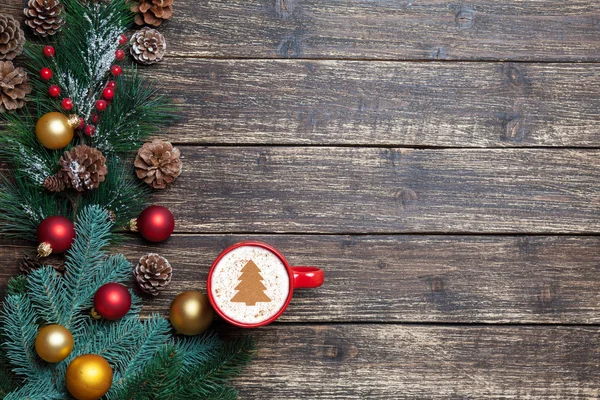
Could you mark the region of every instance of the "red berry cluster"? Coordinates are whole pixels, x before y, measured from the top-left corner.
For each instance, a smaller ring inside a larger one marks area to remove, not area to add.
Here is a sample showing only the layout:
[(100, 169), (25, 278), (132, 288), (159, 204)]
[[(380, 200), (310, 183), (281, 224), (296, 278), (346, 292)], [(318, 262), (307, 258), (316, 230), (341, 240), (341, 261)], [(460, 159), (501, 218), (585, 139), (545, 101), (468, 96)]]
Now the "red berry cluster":
[[(115, 95), (117, 85), (115, 81), (109, 80), (102, 92), (101, 98), (96, 101), (95, 106), (96, 110), (100, 113), (105, 111), (110, 104)], [(87, 136), (93, 136), (100, 118), (98, 112), (91, 115), (90, 124), (86, 124), (83, 118), (80, 118), (80, 123), (78, 129), (83, 131)], [(48, 83), (52, 79), (53, 73), (50, 68), (45, 67), (40, 70), (40, 78)], [(61, 93), (61, 88), (55, 84), (51, 84), (48, 89), (49, 96), (53, 98), (59, 98)], [(71, 98), (65, 97), (61, 101), (61, 107), (66, 111), (71, 111), (73, 108), (73, 102)], [(55, 50), (53, 46), (48, 45), (43, 48), (43, 55), (48, 58), (53, 58), (55, 54)], [(110, 69), (111, 74), (116, 77), (122, 74), (123, 70), (121, 66), (115, 64)], [(125, 52), (121, 47), (115, 51), (115, 60), (122, 61), (125, 57)], [(127, 38), (124, 34), (120, 34), (118, 41), (120, 46), (125, 46), (127, 43)]]

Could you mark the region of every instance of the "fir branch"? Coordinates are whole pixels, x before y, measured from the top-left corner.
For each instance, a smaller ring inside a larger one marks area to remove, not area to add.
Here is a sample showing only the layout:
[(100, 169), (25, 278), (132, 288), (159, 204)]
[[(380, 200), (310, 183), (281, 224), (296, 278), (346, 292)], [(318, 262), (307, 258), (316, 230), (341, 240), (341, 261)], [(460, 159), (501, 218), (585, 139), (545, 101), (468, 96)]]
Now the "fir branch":
[(27, 286), (29, 297), (34, 308), (45, 323), (63, 325), (68, 321), (64, 320), (67, 315), (66, 310), (69, 305), (65, 300), (63, 296), (66, 289), (63, 278), (51, 267), (46, 266), (30, 272)]
[(218, 394), (223, 395), (230, 391), (223, 391), (223, 388), (227, 387), (228, 379), (239, 374), (242, 370), (250, 361), (256, 349), (255, 344), (249, 336), (238, 340), (226, 343), (219, 347), (214, 353), (213, 357), (208, 361), (199, 365), (188, 373), (182, 376), (178, 386), (179, 390), (178, 395), (180, 399), (191, 398), (212, 398), (213, 395)]
[(38, 331), (37, 320), (37, 315), (34, 310), (29, 299), (26, 295), (10, 295), (5, 299), (1, 317), (3, 344), (8, 358), (13, 367), (13, 371), (17, 374), (28, 378), (35, 379), (41, 372), (41, 366), (35, 353), (34, 346), (35, 339)]
[(49, 370), (45, 370), (34, 378), (22, 386), (17, 390), (9, 394), (2, 399), (7, 400), (21, 400), (25, 399), (30, 400), (62, 400), (65, 398), (63, 394), (56, 389), (52, 383), (50, 371)]
[(67, 255), (66, 264), (64, 301), (69, 305), (65, 317), (65, 327), (75, 333), (80, 326), (81, 317), (77, 314), (89, 305), (91, 299), (97, 288), (90, 284), (90, 276), (101, 263), (105, 257), (105, 253), (102, 249), (109, 244), (111, 223), (106, 212), (100, 206), (89, 206), (81, 211), (76, 227), (77, 234), (72, 246)]
[(142, 333), (138, 338), (138, 342), (133, 352), (129, 353), (129, 361), (126, 368), (123, 370), (122, 377), (124, 380), (133, 375), (138, 370), (144, 367), (148, 360), (148, 354), (154, 354), (162, 347), (169, 337), (171, 328), (169, 322), (160, 316), (154, 315), (150, 319), (144, 320), (143, 325)]
[(133, 375), (126, 380), (114, 381), (111, 389), (106, 397), (110, 400), (144, 400), (159, 399), (163, 400), (172, 399), (174, 398), (171, 396), (159, 398), (155, 396), (157, 389), (167, 392), (174, 390), (176, 388), (182, 363), (182, 356), (172, 344), (168, 344), (162, 346), (154, 355), (144, 368), (136, 371)]
[(7, 285), (7, 295), (18, 295), (26, 293), (27, 287), (27, 280), (26, 276), (22, 275), (18, 275), (10, 278)]

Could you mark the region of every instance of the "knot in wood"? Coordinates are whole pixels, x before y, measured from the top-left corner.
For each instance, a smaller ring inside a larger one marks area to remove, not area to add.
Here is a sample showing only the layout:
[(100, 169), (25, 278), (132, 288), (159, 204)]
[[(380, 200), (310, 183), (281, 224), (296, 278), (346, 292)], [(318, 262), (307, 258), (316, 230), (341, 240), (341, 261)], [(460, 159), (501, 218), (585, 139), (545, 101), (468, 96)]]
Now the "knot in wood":
[(461, 29), (471, 28), (473, 24), (474, 18), (474, 11), (469, 8), (462, 8), (456, 15), (455, 20), (456, 26)]

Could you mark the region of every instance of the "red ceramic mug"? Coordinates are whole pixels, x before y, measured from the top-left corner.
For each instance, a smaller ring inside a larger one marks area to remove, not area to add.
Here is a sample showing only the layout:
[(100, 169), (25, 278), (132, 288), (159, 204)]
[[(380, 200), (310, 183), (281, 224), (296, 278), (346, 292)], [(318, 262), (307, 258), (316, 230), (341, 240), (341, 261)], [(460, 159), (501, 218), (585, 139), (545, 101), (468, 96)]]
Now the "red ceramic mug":
[(305, 288), (314, 288), (322, 285), (324, 280), (324, 271), (314, 267), (291, 267), (281, 253), (273, 247), (265, 243), (253, 241), (247, 241), (238, 243), (225, 249), (212, 264), (208, 277), (207, 286), (208, 297), (215, 311), (224, 319), (234, 325), (245, 328), (253, 328), (267, 325), (279, 317), (285, 310), (291, 301), (294, 289)]

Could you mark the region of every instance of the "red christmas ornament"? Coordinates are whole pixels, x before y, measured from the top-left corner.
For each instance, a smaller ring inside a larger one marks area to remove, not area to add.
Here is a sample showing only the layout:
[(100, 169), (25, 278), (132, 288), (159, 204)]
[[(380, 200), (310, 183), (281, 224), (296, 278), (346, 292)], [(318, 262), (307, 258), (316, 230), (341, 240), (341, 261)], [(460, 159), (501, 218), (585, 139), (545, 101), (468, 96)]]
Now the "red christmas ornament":
[(98, 114), (94, 113), (95, 114), (92, 114), (91, 118), (91, 122), (94, 124), (98, 124), (100, 118)]
[(108, 81), (106, 87), (107, 85), (107, 89), (108, 88), (114, 89), (113, 90), (117, 88), (117, 86), (116, 82), (111, 80), (112, 81)]
[(118, 76), (122, 74), (122, 68), (118, 65), (113, 65), (111, 68), (111, 72), (114, 77)]
[(86, 125), (84, 129), (84, 133), (89, 137), (91, 137), (95, 134), (96, 128), (92, 125)]
[(38, 249), (38, 254), (45, 257), (53, 253), (62, 253), (66, 251), (70, 248), (75, 237), (75, 228), (73, 223), (67, 218), (60, 216), (52, 216), (43, 220), (37, 230), (37, 235), (39, 244)]
[(94, 297), (94, 308), (97, 313), (104, 318), (110, 320), (118, 320), (127, 314), (131, 307), (132, 301), (131, 295), (127, 288), (121, 284), (112, 282), (103, 285), (99, 288)]
[(127, 37), (123, 34), (122, 33), (119, 37), (119, 44), (121, 45), (125, 45), (127, 42)]
[(43, 80), (47, 81), (51, 79), (53, 75), (53, 74), (50, 68), (45, 67), (40, 70), (40, 78)]
[(59, 96), (61, 92), (60, 87), (56, 85), (51, 85), (48, 90), (49, 96), (55, 98)]
[(107, 107), (107, 104), (105, 100), (97, 100), (95, 104), (96, 109), (101, 112), (105, 111)]
[(166, 207), (154, 205), (145, 209), (136, 220), (132, 221), (131, 226), (132, 230), (136, 230), (147, 240), (153, 242), (160, 242), (165, 240), (170, 237), (174, 230), (175, 224), (173, 215)]
[(102, 95), (102, 97), (107, 100), (112, 100), (114, 97), (114, 89), (109, 87), (107, 87), (103, 90)]
[(50, 58), (54, 56), (55, 54), (55, 50), (53, 46), (48, 45), (43, 48), (43, 55), (46, 57)]
[(85, 125), (85, 120), (81, 117), (79, 117), (79, 126), (76, 128), (80, 130), (84, 129)]
[(68, 111), (72, 110), (73, 106), (73, 101), (69, 98), (65, 98), (61, 101), (61, 105), (64, 110)]
[(117, 49), (115, 53), (115, 56), (116, 60), (121, 61), (125, 58), (125, 54), (124, 50), (120, 49)]

